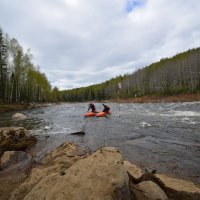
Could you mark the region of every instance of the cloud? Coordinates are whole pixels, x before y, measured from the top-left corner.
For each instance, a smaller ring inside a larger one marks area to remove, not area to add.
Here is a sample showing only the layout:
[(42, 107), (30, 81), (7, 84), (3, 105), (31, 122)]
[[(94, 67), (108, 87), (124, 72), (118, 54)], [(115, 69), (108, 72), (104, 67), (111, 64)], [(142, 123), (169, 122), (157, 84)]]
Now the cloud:
[(116, 75), (134, 72), (138, 67), (143, 67), (164, 57), (168, 57), (191, 48), (200, 46), (200, 23), (198, 19), (200, 18), (200, 5), (198, 0), (185, 1), (181, 0), (174, 1), (170, 0), (74, 0), (36, 0), (32, 1), (18, 0), (8, 0), (4, 1), (0, 1), (0, 14), (1, 12), (0, 24), (9, 35), (18, 39), (24, 48), (31, 48), (35, 58), (34, 61), (47, 76), (53, 86), (57, 86), (61, 89), (75, 87), (80, 87), (101, 82), (116, 76)]

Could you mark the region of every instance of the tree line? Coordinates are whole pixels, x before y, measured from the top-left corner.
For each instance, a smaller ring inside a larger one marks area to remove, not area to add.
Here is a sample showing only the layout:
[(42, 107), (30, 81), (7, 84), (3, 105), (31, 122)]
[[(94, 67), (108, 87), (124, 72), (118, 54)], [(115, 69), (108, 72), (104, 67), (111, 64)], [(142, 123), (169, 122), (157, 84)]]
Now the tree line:
[(52, 89), (50, 84), (45, 74), (39, 71), (39, 67), (35, 67), (32, 61), (33, 57), (29, 48), (25, 53), (22, 47), (16, 39), (10, 37), (4, 33), (2, 28), (0, 26), (0, 101), (5, 103), (16, 102), (44, 102), (56, 100), (56, 96), (57, 88)]
[[(158, 62), (152, 64), (136, 71), (134, 73), (116, 77), (102, 83), (85, 87), (68, 90), (60, 91), (59, 94), (59, 99), (63, 101), (70, 101), (68, 102), (81, 101), (102, 100), (117, 99), (120, 95), (120, 98), (127, 98), (140, 97), (146, 95), (160, 95), (164, 96), (169, 95), (173, 95), (189, 93), (200, 93), (200, 48), (195, 48), (182, 53), (176, 55), (171, 58), (162, 59)], [(119, 93), (118, 83), (121, 83), (122, 87)]]

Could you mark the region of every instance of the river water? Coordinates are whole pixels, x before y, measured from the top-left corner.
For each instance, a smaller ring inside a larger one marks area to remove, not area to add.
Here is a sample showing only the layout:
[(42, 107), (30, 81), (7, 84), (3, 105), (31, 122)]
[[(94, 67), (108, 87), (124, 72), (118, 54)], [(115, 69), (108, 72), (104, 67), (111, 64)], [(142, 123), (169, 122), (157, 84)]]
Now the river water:
[[(84, 148), (88, 148), (93, 151), (100, 147), (107, 146), (114, 146), (119, 148), (124, 158), (138, 165), (143, 168), (156, 169), (158, 173), (163, 173), (178, 177), (182, 177), (200, 183), (200, 102), (194, 102), (190, 103), (180, 103), (132, 104), (134, 103), (126, 104), (109, 103), (112, 114), (107, 118), (84, 118), (83, 116), (89, 105), (85, 103), (67, 104), (31, 110), (23, 110), (22, 113), (28, 116), (27, 120), (19, 121), (11, 121), (12, 112), (0, 114), (0, 127), (9, 126), (22, 126), (30, 130), (33, 134), (37, 135), (38, 142), (35, 148), (38, 160), (46, 153), (58, 146), (66, 140), (75, 142)], [(87, 133), (83, 136), (70, 135), (70, 133), (83, 130)], [(102, 110), (102, 104), (96, 104), (98, 110)]]

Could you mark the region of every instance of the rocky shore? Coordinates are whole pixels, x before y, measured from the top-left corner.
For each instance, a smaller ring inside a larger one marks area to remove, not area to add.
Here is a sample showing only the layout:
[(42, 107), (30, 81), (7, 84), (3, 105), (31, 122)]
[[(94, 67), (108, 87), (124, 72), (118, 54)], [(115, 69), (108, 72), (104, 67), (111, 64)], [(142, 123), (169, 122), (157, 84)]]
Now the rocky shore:
[[(31, 146), (35, 144), (36, 140), (25, 128), (0, 128), (0, 200), (38, 200), (42, 199), (51, 200), (94, 200), (149, 200), (200, 200), (200, 186), (193, 183), (187, 180), (183, 180), (170, 177), (163, 174), (156, 173), (156, 170), (150, 171), (144, 170), (126, 160), (123, 160), (120, 150), (113, 147), (107, 147), (101, 148), (94, 152), (90, 152), (81, 148), (74, 144), (67, 141), (53, 151), (46, 155), (39, 163), (35, 161), (34, 156), (31, 152)], [(23, 148), (19, 148), (21, 144)]]
[(38, 108), (51, 106), (59, 104), (57, 103), (14, 103), (6, 104), (0, 103), (0, 113), (5, 112), (13, 111), (17, 111), (27, 109), (34, 109)]

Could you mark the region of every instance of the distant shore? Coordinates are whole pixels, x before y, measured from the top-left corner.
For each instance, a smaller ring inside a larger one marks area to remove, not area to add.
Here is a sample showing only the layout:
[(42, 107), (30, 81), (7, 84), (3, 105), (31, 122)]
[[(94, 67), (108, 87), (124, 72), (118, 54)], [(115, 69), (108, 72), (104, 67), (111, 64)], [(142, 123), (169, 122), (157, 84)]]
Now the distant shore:
[(28, 104), (13, 103), (7, 104), (0, 103), (0, 113), (5, 112), (13, 111), (18, 110), (22, 110), (27, 108), (28, 106)]
[(27, 109), (33, 109), (43, 107), (45, 107), (50, 106), (55, 104), (53, 103), (11, 103), (7, 104), (9, 103), (6, 104), (0, 103), (0, 113), (13, 111), (17, 111)]
[[(121, 103), (172, 103), (183, 102), (187, 102), (200, 101), (200, 94), (179, 94), (181, 95), (164, 96), (148, 95), (149, 96), (137, 97), (133, 98), (121, 99), (118, 101)], [(116, 102), (116, 100), (113, 101)]]
[[(187, 102), (200, 101), (200, 94), (179, 94), (181, 95), (165, 96), (161, 96), (151, 95), (140, 97), (130, 98), (124, 99), (119, 99), (119, 102), (122, 103), (168, 103)], [(53, 103), (28, 103), (30, 104), (26, 103), (12, 103), (6, 104), (0, 103), (0, 113), (5, 112), (21, 110), (30, 108), (34, 108), (45, 107), (51, 105), (53, 105)], [(118, 102), (116, 99), (114, 100), (106, 100), (109, 102)]]

